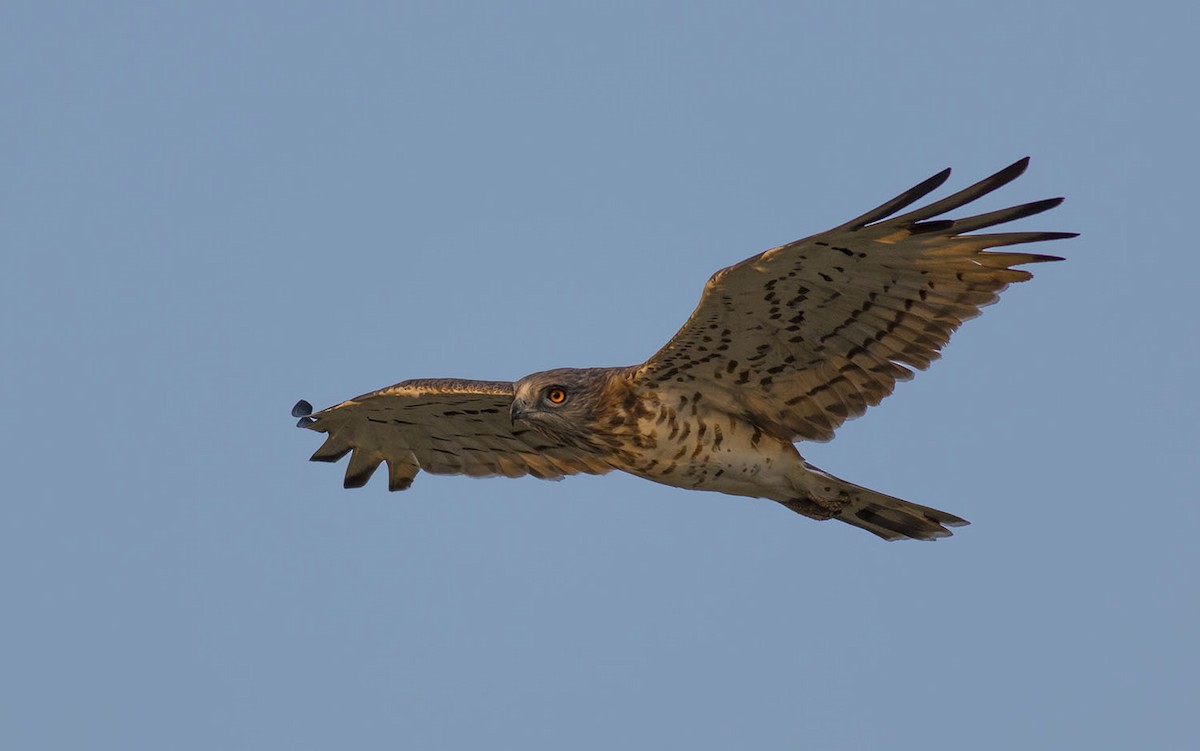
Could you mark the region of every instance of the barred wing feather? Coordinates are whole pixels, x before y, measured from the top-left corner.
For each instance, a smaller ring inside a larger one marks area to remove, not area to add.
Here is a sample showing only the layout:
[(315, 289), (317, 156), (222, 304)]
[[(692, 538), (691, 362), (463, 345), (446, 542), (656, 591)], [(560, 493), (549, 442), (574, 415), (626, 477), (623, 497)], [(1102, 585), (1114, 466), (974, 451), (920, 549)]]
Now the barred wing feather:
[(1074, 233), (1041, 232), (969, 233), (1046, 211), (1062, 202), (1058, 197), (955, 220), (934, 219), (1010, 183), (1026, 169), (1027, 158), (955, 194), (903, 215), (892, 216), (939, 187), (950, 175), (947, 169), (877, 208), (834, 229), (766, 251), (714, 274), (689, 320), (665, 346), (637, 370), (637, 381), (643, 389), (671, 388), (703, 391), (726, 409), (791, 440), (830, 440), (838, 426), (890, 395), (896, 383), (929, 366), (959, 326), (993, 301), (1008, 284), (1028, 280), (1031, 274), (1014, 266), (1062, 259), (1023, 252), (990, 252), (986, 249), (1072, 237)]
[(382, 462), (387, 464), (390, 491), (407, 489), (419, 471), (441, 474), (463, 474), (476, 477), (529, 475), (548, 480), (579, 473), (602, 474), (612, 469), (606, 462), (557, 444), (527, 428), (513, 427), (509, 416), (514, 391), (511, 383), (452, 379), (421, 379), (402, 382), (312, 414), (310, 405), (302, 400), (293, 410), (300, 426), (329, 435), (310, 460), (333, 463), (351, 454), (343, 485), (348, 488), (364, 486)]

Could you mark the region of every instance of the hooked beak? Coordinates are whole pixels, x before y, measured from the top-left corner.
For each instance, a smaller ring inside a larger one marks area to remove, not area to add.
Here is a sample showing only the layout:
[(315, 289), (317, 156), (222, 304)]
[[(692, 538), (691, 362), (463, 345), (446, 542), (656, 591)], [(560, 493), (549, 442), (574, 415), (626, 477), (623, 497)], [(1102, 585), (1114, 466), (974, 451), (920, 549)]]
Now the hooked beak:
[(526, 403), (521, 399), (515, 397), (510, 409), (510, 417), (511, 423), (515, 426), (518, 420), (524, 419), (526, 414)]

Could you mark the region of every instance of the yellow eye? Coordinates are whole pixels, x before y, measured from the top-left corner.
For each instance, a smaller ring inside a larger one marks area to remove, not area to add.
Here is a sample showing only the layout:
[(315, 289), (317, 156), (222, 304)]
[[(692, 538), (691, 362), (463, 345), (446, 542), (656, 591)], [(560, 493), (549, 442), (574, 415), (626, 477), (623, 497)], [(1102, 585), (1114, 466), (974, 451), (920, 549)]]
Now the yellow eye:
[(565, 401), (567, 396), (565, 390), (560, 387), (551, 387), (546, 393), (547, 400), (553, 404), (561, 404)]

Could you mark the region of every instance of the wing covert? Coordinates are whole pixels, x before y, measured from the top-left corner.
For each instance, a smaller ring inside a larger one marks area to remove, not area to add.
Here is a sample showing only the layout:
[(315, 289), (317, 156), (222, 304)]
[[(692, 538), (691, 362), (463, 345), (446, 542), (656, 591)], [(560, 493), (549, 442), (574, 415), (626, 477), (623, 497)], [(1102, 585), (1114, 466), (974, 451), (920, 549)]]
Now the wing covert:
[(292, 415), (300, 418), (299, 426), (329, 435), (310, 460), (334, 463), (350, 453), (343, 487), (363, 487), (381, 463), (387, 463), (390, 491), (406, 490), (420, 470), (440, 474), (463, 474), (476, 477), (532, 475), (547, 480), (578, 473), (601, 474), (612, 469), (606, 462), (572, 448), (559, 445), (527, 428), (514, 428), (509, 417), (514, 390), (512, 383), (450, 379), (421, 379), (402, 382), (355, 398), (310, 415), (311, 407), (305, 402), (297, 403)]
[(1028, 165), (1028, 157), (967, 188), (909, 213), (894, 216), (940, 186), (950, 174), (948, 169), (838, 228), (763, 252), (712, 275), (692, 316), (668, 343), (637, 370), (636, 379), (646, 389), (700, 386), (724, 401), (724, 407), (793, 440), (829, 440), (838, 426), (890, 395), (896, 383), (929, 366), (959, 326), (993, 301), (1009, 283), (1026, 281), (1033, 275), (1014, 266), (1062, 259), (1023, 252), (984, 252), (988, 249), (1077, 236), (1073, 233), (1043, 232), (969, 233), (1046, 211), (1062, 202), (1058, 197), (955, 220), (934, 219), (998, 189), (1020, 175)]

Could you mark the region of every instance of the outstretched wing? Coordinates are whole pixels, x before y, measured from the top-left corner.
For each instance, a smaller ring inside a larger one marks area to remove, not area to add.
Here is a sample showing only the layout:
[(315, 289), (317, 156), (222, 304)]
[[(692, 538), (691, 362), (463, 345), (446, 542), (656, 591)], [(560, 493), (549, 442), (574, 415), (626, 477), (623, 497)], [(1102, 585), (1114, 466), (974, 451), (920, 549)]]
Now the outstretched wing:
[(514, 388), (511, 383), (445, 379), (410, 380), (350, 400), (311, 415), (310, 404), (301, 400), (293, 409), (293, 416), (300, 418), (298, 426), (329, 434), (324, 444), (311, 456), (312, 461), (335, 462), (351, 452), (343, 486), (347, 488), (364, 486), (381, 463), (387, 462), (390, 491), (407, 489), (420, 469), (436, 474), (464, 474), (477, 477), (501, 475), (511, 477), (530, 475), (548, 480), (579, 473), (601, 474), (612, 469), (607, 463), (572, 448), (561, 446), (527, 429), (513, 427), (510, 416)]
[(843, 422), (862, 413), (892, 392), (897, 381), (912, 378), (912, 368), (926, 369), (962, 322), (975, 316), (1010, 283), (1028, 280), (1032, 275), (1013, 266), (1062, 259), (1022, 252), (988, 252), (984, 249), (1072, 237), (1075, 233), (1017, 232), (973, 235), (968, 233), (1046, 211), (1062, 202), (1059, 197), (956, 220), (933, 219), (990, 193), (1021, 175), (1028, 163), (1028, 157), (958, 193), (902, 215), (891, 216), (938, 188), (951, 173), (945, 170), (877, 208), (835, 229), (772, 249), (713, 274), (693, 315), (667, 344), (637, 370), (635, 378), (646, 388), (673, 387), (699, 389), (722, 406), (790, 439), (828, 440)]

